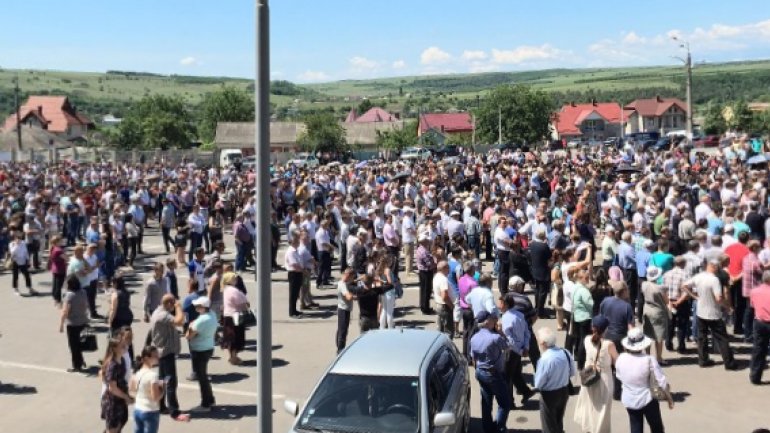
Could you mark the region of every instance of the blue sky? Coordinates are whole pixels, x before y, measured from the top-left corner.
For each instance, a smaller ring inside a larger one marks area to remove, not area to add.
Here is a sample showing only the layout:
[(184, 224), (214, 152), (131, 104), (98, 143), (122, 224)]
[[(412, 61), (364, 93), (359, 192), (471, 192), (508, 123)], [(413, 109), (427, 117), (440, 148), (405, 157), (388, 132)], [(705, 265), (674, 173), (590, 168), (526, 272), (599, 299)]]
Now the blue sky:
[[(596, 0), (585, 4), (568, 1), (466, 0), (385, 0), (375, 1), (311, 0), (275, 0), (271, 2), (271, 71), (273, 78), (301, 82), (427, 74), (527, 70), (560, 67), (590, 67), (674, 64), (672, 56), (682, 54), (670, 35), (677, 35), (690, 41), (694, 60), (710, 62), (770, 58), (770, 9), (766, 0), (709, 0), (675, 2), (658, 0), (631, 2)], [(0, 67), (87, 71), (126, 70), (197, 75), (252, 76), (254, 69), (254, 1), (248, 0), (134, 0), (127, 2), (84, 0), (71, 2), (36, 0), (32, 10), (27, 2), (17, 1), (4, 4), (4, 17), (0, 32)]]

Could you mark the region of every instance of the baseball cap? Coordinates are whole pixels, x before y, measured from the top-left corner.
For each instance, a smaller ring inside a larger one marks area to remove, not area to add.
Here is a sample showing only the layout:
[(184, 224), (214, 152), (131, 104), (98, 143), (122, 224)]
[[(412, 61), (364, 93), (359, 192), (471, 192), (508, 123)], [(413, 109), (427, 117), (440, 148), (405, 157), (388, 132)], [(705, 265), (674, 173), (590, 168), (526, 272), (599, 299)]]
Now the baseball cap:
[(211, 303), (210, 299), (206, 296), (202, 296), (192, 301), (193, 306), (201, 306), (205, 308), (210, 308), (211, 304)]

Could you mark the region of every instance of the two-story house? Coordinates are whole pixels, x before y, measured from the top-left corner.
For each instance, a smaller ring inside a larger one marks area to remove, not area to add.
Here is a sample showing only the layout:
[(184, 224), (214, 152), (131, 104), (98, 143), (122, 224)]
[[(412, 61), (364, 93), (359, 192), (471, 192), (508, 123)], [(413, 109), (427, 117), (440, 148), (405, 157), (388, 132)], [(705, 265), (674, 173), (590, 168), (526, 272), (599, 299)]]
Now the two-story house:
[(565, 105), (553, 116), (552, 125), (552, 139), (567, 140), (578, 139), (602, 141), (609, 137), (619, 136), (621, 129), (621, 108), (619, 104), (614, 102), (595, 102), (579, 104), (573, 103)]
[[(30, 96), (26, 102), (20, 108), (19, 114), (22, 125), (41, 128), (66, 140), (82, 139), (88, 129), (93, 129), (94, 124), (89, 118), (78, 112), (75, 106), (70, 102), (66, 96)], [(17, 124), (16, 113), (12, 113), (4, 123), (3, 130), (7, 131), (15, 129)]]
[(664, 134), (671, 131), (682, 130), (686, 128), (687, 111), (686, 104), (677, 98), (663, 98), (659, 96), (655, 98), (643, 99), (638, 99), (624, 106), (624, 110), (626, 118), (626, 126), (625, 130), (626, 134), (630, 134), (640, 132), (657, 132)]

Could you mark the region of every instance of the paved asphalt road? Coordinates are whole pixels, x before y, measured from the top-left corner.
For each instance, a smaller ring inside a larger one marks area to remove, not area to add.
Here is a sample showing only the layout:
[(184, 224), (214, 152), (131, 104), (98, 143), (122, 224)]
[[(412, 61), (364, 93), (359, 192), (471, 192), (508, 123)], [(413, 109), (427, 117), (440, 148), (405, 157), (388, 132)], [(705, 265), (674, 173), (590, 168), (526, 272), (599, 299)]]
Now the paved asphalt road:
[[(92, 433), (103, 431), (99, 403), (100, 384), (95, 375), (72, 374), (65, 372), (70, 363), (65, 334), (58, 334), (58, 313), (50, 297), (50, 277), (47, 272), (33, 275), (33, 284), (42, 294), (38, 297), (18, 297), (12, 293), (9, 274), (4, 271), (0, 277), (0, 333), (0, 407), (4, 408), (0, 423), (0, 432), (45, 433), (49, 432)], [(769, 387), (749, 385), (747, 365), (750, 347), (733, 342), (742, 370), (726, 373), (717, 354), (717, 367), (698, 369), (694, 343), (689, 343), (690, 353), (686, 355), (666, 354), (672, 365), (665, 369), (678, 402), (674, 411), (663, 410), (664, 423), (669, 432), (750, 432), (759, 426), (770, 427), (770, 416), (766, 410)], [(273, 273), (273, 386), (274, 430), (282, 433), (289, 429), (293, 419), (281, 410), (284, 399), (304, 400), (334, 356), (334, 345), (336, 297), (334, 289), (312, 290), (322, 307), (300, 320), (288, 320), (288, 291), (285, 272)], [(247, 335), (247, 350), (242, 355), (246, 365), (234, 367), (225, 362), (219, 349), (209, 366), (218, 408), (215, 412), (204, 417), (194, 416), (189, 424), (177, 423), (164, 416), (161, 422), (161, 432), (256, 432), (255, 332), (249, 331)], [(399, 301), (397, 325), (435, 328), (435, 316), (423, 316), (417, 307), (416, 277), (406, 277), (407, 286), (404, 298)], [(131, 298), (135, 316), (140, 318), (141, 288), (137, 281), (147, 278), (151, 263), (164, 257), (157, 230), (151, 229), (146, 243), (148, 256), (138, 262), (133, 289), (140, 291)], [(536, 396), (526, 407), (511, 413), (507, 428), (527, 432), (540, 431)], [(198, 384), (181, 379), (179, 398), (183, 410), (199, 404)], [(612, 408), (613, 431), (628, 432), (627, 414), (617, 402)], [(474, 380), (472, 398), (473, 418), (472, 431), (480, 432), (478, 388)], [(565, 419), (566, 432), (580, 432), (572, 419), (575, 398), (571, 398)], [(179, 377), (183, 378), (191, 371), (189, 357), (178, 360)], [(135, 322), (136, 341), (141, 341), (148, 331), (145, 323)], [(95, 369), (100, 353), (86, 354), (86, 362)], [(356, 312), (350, 328), (350, 341), (358, 337)], [(106, 314), (108, 297), (103, 294), (99, 296), (100, 311)], [(253, 297), (254, 284), (249, 274), (247, 285)], [(553, 321), (540, 321), (535, 326), (553, 326)], [(185, 272), (180, 272), (180, 287), (185, 287)], [(99, 334), (100, 349), (104, 348), (104, 334)], [(134, 431), (131, 420), (125, 431)], [(531, 366), (525, 365), (525, 373), (531, 373)]]

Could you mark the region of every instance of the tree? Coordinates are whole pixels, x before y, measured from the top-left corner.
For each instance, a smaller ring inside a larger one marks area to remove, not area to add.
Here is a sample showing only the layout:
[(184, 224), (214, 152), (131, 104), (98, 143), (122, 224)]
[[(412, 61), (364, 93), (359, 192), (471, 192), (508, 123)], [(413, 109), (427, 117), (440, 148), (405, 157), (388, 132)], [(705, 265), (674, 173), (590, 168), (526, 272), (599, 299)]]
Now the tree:
[(174, 147), (181, 148), (188, 148), (195, 133), (191, 116), (181, 98), (161, 95), (144, 96), (140, 101), (131, 107), (118, 128), (117, 143), (120, 147), (131, 149), (135, 148), (144, 149), (166, 149)]
[(327, 152), (346, 152), (349, 148), (345, 134), (345, 130), (331, 113), (325, 112), (320, 112), (308, 115), (303, 119), (307, 130), (298, 137), (298, 143), (303, 151), (316, 152), (316, 151)]
[(463, 132), (461, 133), (447, 134), (446, 144), (449, 145), (467, 146), (471, 144), (473, 139), (472, 132)]
[(531, 89), (522, 85), (502, 85), (491, 91), (484, 100), (477, 112), (476, 123), (478, 141), (482, 143), (494, 143), (498, 141), (498, 113), (501, 113), (503, 142), (516, 142), (525, 141), (529, 143), (540, 141), (550, 135), (550, 122), (555, 107), (553, 99), (543, 91)]
[(402, 129), (395, 129), (382, 131), (380, 130), (377, 131), (377, 146), (386, 149), (398, 151), (410, 146), (414, 146), (417, 141), (417, 121), (412, 120), (405, 123)]
[(370, 99), (365, 99), (363, 100), (362, 100), (358, 107), (358, 111), (359, 115), (366, 113), (369, 110), (374, 106)]
[(704, 118), (704, 133), (712, 135), (720, 135), (727, 130), (727, 123), (725, 119), (722, 106), (712, 101), (708, 104)]
[(741, 131), (750, 132), (750, 131), (754, 125), (754, 113), (750, 110), (746, 101), (741, 99), (733, 105), (732, 109), (733, 111), (733, 115), (729, 126), (733, 129)]
[(200, 118), (198, 131), (202, 141), (212, 141), (215, 137), (216, 127), (218, 122), (231, 122), (254, 121), (254, 102), (251, 94), (243, 90), (230, 86), (224, 86), (220, 89), (206, 94), (200, 105)]

